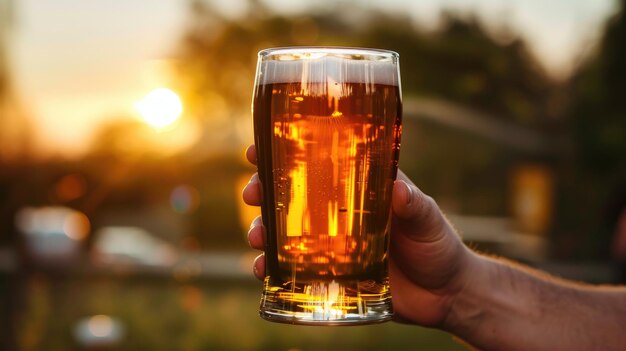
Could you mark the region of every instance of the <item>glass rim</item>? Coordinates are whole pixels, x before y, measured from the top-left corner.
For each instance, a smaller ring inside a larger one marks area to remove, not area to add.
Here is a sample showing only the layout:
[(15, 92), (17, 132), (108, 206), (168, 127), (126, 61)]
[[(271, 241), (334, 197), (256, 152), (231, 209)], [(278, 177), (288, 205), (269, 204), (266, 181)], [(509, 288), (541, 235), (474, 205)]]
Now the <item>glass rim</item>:
[(326, 56), (333, 56), (346, 59), (361, 60), (386, 61), (391, 60), (397, 60), (400, 55), (396, 52), (391, 50), (374, 48), (336, 46), (291, 46), (289, 47), (277, 47), (264, 49), (258, 52), (258, 56), (260, 60), (295, 61), (299, 60), (314, 59)]

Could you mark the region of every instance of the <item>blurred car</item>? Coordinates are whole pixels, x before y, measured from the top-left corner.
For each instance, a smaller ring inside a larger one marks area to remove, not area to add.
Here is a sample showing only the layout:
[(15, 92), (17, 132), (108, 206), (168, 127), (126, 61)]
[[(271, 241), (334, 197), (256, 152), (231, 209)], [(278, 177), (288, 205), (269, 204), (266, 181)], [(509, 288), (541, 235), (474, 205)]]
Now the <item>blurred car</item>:
[(41, 265), (64, 265), (74, 262), (80, 258), (83, 244), (90, 231), (90, 221), (84, 213), (67, 207), (54, 206), (46, 207), (26, 207), (19, 210), (16, 215), (15, 222), (21, 237), (25, 254), (27, 261)]
[(92, 249), (92, 261), (98, 265), (136, 265), (158, 267), (169, 267), (176, 262), (178, 255), (176, 249), (170, 244), (164, 240), (156, 237), (146, 230), (140, 227), (124, 226), (108, 226), (100, 229), (94, 234), (95, 240)]

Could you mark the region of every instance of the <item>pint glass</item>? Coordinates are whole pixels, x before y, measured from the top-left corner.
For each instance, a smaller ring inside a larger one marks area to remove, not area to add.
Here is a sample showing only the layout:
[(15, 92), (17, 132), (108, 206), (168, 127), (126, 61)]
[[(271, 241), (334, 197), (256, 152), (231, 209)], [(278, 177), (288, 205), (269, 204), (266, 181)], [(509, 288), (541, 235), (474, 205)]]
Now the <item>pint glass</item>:
[(388, 281), (387, 256), (391, 222), (391, 193), (397, 170), (401, 131), (401, 96), (398, 57), (397, 53), (385, 50), (350, 48), (293, 47), (262, 50), (259, 54), (253, 101), (254, 131), (260, 181), (262, 185), (262, 217), (266, 232), (266, 273), (260, 309), (261, 317), (271, 321), (298, 324), (323, 325), (342, 325), (375, 323), (392, 319), (392, 307)]

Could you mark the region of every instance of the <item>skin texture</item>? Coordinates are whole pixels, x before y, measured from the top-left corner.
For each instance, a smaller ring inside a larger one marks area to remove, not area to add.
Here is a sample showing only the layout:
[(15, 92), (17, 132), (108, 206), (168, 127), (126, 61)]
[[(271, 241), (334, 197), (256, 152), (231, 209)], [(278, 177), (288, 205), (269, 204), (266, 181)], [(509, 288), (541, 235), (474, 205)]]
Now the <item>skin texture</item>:
[[(400, 170), (392, 193), (392, 229), (390, 245), (389, 276), (394, 308), (394, 318), (399, 322), (443, 329), (456, 335), (470, 344), (484, 350), (624, 350), (626, 346), (626, 288), (583, 285), (555, 278), (544, 273), (506, 260), (479, 255), (465, 246), (457, 233), (447, 220), (433, 199), (420, 191)], [(247, 238), (251, 247), (262, 251), (266, 234), (260, 216), (252, 222)], [(248, 205), (259, 206), (261, 202), (259, 179), (256, 173), (243, 190), (243, 199)], [(256, 277), (262, 279), (265, 273), (265, 259), (263, 253), (255, 259), (253, 270)], [(252, 145), (245, 153), (249, 161), (256, 165), (256, 149)]]

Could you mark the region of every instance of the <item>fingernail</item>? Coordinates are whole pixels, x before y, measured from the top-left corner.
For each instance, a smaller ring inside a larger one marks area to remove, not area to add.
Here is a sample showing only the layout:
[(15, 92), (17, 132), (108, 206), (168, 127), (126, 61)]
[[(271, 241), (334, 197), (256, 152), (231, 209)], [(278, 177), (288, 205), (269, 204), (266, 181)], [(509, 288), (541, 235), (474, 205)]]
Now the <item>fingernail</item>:
[(410, 205), (413, 200), (413, 192), (411, 186), (405, 182), (403, 182), (405, 185), (407, 189), (407, 197), (406, 204), (409, 205)]

